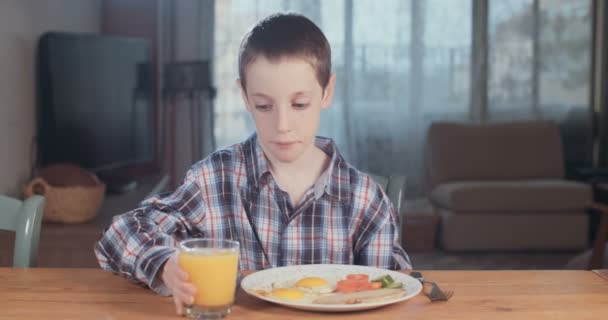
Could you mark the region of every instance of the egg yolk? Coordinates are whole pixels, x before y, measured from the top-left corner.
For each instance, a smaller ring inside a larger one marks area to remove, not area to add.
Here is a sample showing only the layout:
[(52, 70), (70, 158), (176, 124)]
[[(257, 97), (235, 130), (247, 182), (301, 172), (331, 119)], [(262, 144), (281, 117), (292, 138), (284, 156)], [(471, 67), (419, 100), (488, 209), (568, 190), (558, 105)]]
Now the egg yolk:
[(304, 293), (301, 291), (296, 289), (286, 288), (280, 288), (272, 290), (271, 295), (278, 298), (288, 300), (300, 300), (304, 298)]
[(310, 288), (314, 288), (326, 286), (328, 284), (326, 280), (322, 278), (316, 277), (310, 277), (306, 278), (303, 278), (296, 282), (295, 285), (297, 287)]

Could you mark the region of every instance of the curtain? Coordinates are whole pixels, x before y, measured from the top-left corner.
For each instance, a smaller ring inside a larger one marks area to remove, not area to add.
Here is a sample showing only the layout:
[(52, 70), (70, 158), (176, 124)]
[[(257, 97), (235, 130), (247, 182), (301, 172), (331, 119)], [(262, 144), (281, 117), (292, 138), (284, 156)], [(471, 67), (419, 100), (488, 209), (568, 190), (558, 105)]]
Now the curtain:
[[(319, 134), (333, 138), (348, 161), (360, 170), (380, 175), (399, 174), (406, 176), (406, 198), (423, 197), (425, 188), (423, 151), (426, 131), (430, 123), (437, 121), (484, 122), (547, 118), (569, 123), (570, 145), (577, 145), (573, 158), (580, 159), (580, 150), (590, 151), (590, 146), (578, 146), (581, 141), (590, 142), (589, 94), (591, 33), (590, 0), (559, 1), (555, 0), (451, 0), (336, 0), (330, 1), (308, 0), (232, 0), (216, 2), (214, 61), (218, 95), (216, 100), (214, 132), (217, 148), (241, 141), (255, 130), (242, 102), (236, 83), (238, 46), (245, 32), (256, 22), (272, 13), (287, 11), (302, 13), (315, 22), (323, 30), (331, 45), (333, 70), (338, 75), (333, 106), (323, 112)], [(483, 24), (473, 12), (480, 12), (486, 18)], [(481, 103), (473, 101), (475, 96), (482, 96)], [(486, 57), (486, 64), (478, 57)]]
[(556, 120), (561, 126), (567, 168), (587, 167), (592, 165), (593, 134), (593, 116), (591, 104), (591, 68), (592, 36), (591, 1), (553, 0), (503, 0), (489, 2), (489, 38), (488, 121), (500, 121), (538, 119)]
[(185, 0), (175, 1), (163, 0), (161, 4), (160, 26), (158, 30), (162, 30), (161, 41), (158, 48), (163, 66), (161, 78), (162, 96), (162, 108), (159, 117), (162, 138), (163, 164), (164, 171), (169, 173), (170, 180), (169, 184), (171, 189), (178, 186), (191, 165), (214, 151), (214, 142), (213, 135), (214, 105), (209, 92), (204, 90), (198, 91), (171, 91), (167, 89), (165, 76), (171, 65), (187, 63), (203, 63), (213, 60), (213, 45), (215, 6), (215, 1)]

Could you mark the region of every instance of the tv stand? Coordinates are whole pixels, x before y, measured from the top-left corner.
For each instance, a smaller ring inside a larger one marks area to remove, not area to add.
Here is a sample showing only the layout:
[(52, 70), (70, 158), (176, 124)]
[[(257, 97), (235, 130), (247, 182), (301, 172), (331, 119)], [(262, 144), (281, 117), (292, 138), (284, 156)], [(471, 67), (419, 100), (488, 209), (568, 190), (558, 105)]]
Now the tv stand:
[(115, 172), (107, 171), (109, 172), (101, 172), (97, 173), (99, 178), (106, 186), (106, 190), (108, 194), (122, 194), (133, 191), (138, 187), (139, 183), (135, 178), (124, 175), (119, 174)]
[(110, 180), (105, 182), (106, 184), (106, 190), (108, 193), (115, 194), (122, 194), (133, 191), (133, 190), (137, 189), (138, 185), (139, 185), (138, 181), (134, 180)]

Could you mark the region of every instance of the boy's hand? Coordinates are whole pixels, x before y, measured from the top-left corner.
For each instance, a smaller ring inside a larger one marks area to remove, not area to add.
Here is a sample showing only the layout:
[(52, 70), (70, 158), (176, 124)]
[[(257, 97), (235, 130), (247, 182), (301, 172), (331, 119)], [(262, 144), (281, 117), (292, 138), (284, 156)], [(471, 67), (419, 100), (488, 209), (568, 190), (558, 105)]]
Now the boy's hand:
[(164, 264), (161, 275), (161, 279), (166, 286), (171, 290), (176, 308), (177, 315), (183, 315), (185, 305), (191, 305), (194, 301), (194, 296), (196, 292), (196, 287), (189, 282), (188, 281), (188, 274), (178, 265), (177, 254), (175, 254)]

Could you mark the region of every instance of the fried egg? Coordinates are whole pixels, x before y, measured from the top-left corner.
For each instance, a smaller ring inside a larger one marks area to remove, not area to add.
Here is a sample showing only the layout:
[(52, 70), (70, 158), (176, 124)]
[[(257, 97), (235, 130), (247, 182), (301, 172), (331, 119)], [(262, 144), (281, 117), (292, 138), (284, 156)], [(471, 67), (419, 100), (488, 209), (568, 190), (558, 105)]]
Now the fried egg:
[(278, 289), (274, 289), (270, 292), (270, 296), (280, 299), (294, 301), (299, 301), (304, 299), (306, 294), (302, 291), (297, 289), (289, 288), (276, 288)]
[(318, 277), (305, 277), (298, 279), (293, 279), (286, 281), (272, 283), (271, 288), (257, 290), (256, 293), (265, 296), (269, 296), (278, 299), (292, 302), (305, 303), (310, 303), (320, 297), (332, 293), (335, 289), (337, 282)]
[(311, 293), (330, 293), (334, 291), (336, 286), (335, 282), (326, 280), (326, 279), (318, 277), (307, 277), (299, 280), (295, 282), (294, 286), (299, 289)]

